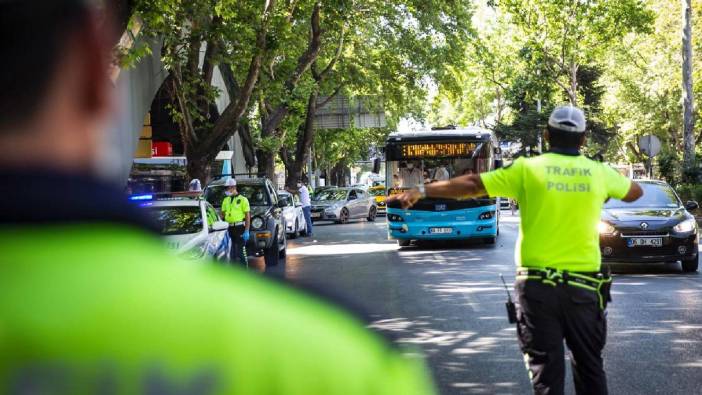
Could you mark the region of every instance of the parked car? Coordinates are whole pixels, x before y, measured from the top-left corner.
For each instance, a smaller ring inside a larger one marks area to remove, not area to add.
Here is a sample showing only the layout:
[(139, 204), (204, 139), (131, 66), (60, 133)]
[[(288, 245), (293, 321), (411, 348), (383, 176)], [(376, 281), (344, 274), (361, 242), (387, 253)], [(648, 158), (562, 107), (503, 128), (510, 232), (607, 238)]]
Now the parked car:
[(333, 221), (337, 223), (345, 223), (352, 219), (359, 219), (364, 218), (371, 222), (375, 220), (377, 213), (377, 207), (374, 200), (366, 191), (356, 188), (338, 188), (325, 190), (315, 195), (312, 201), (311, 217), (313, 221)]
[(289, 238), (293, 239), (301, 235), (306, 235), (307, 231), (307, 226), (302, 208), (302, 205), (299, 199), (298, 195), (292, 194), (286, 191), (278, 191), (279, 205), (283, 210), (283, 217), (285, 218), (286, 228), (286, 232)]
[(629, 262), (640, 263), (681, 261), (683, 272), (693, 272), (698, 270), (698, 227), (693, 215), (688, 212), (698, 208), (698, 203), (693, 201), (683, 204), (673, 189), (667, 183), (660, 181), (638, 181), (644, 192), (643, 197), (633, 202), (627, 203), (620, 200), (612, 199), (605, 203), (599, 228), (600, 238), (600, 245), (603, 261), (608, 262)]
[(222, 220), (212, 205), (206, 201), (199, 198), (173, 196), (169, 195), (135, 195), (130, 198), (135, 201), (139, 201), (139, 205), (153, 218), (166, 242), (167, 248), (189, 259), (214, 259), (228, 262), (230, 253), (230, 238), (227, 231), (229, 224)]
[(509, 198), (501, 197), (499, 199), (499, 206), (500, 210), (508, 210), (511, 208), (511, 204), (510, 203)]
[[(281, 259), (285, 259), (287, 251), (287, 243), (285, 225), (285, 220), (283, 216), (283, 209), (279, 207), (279, 199), (271, 181), (266, 178), (243, 178), (237, 180), (237, 191), (249, 200), (251, 211), (251, 236), (247, 245), (247, 251), (249, 255), (264, 256), (266, 266), (276, 266)], [(225, 196), (225, 185), (226, 179), (220, 179), (209, 184), (204, 192), (205, 199), (219, 210)]]
[(377, 214), (382, 215), (386, 215), (386, 189), (384, 184), (379, 184), (368, 189), (369, 194), (374, 197), (377, 208)]
[(334, 186), (319, 186), (315, 188), (311, 195), (311, 200), (314, 200), (316, 195), (324, 191), (332, 189), (337, 189), (340, 187)]

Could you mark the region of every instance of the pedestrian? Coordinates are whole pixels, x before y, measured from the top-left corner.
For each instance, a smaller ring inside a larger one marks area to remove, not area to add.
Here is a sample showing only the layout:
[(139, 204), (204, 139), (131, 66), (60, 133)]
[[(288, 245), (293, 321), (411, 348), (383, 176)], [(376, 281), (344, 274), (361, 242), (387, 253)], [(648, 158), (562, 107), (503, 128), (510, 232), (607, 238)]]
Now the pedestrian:
[(232, 178), (228, 178), (225, 183), (225, 195), (221, 207), (221, 211), (225, 221), (229, 223), (229, 233), (231, 245), (230, 254), (230, 261), (248, 267), (248, 260), (246, 246), (250, 237), (250, 230), (251, 220), (250, 205), (248, 199), (238, 192), (236, 180)]
[(189, 183), (189, 189), (187, 189), (191, 192), (202, 192), (202, 190), (201, 183), (199, 179), (195, 178)]
[(544, 137), (551, 147), (548, 153), (537, 157), (516, 159), (510, 166), (478, 175), (467, 175), (413, 189), (394, 198), (406, 209), (425, 197), (448, 198), (488, 196), (505, 196), (520, 202), (520, 232), (517, 250), (517, 279), (515, 283), (519, 304), (516, 318), (518, 339), (527, 364), (534, 392), (538, 394), (563, 394), (565, 377), (564, 356), (564, 340), (570, 350), (576, 393), (581, 394), (607, 394), (607, 387), (602, 355), (606, 339), (606, 305), (610, 298), (611, 277), (601, 270), (598, 227), (602, 207), (606, 199), (613, 198), (629, 202), (636, 200), (643, 194), (640, 186), (605, 164), (590, 160), (579, 152), (585, 141), (586, 121), (583, 111), (573, 106), (556, 107), (550, 116)]
[[(107, 120), (115, 117), (111, 103), (117, 94), (109, 77), (113, 51), (121, 32), (113, 32), (109, 9), (99, 8), (103, 1), (81, 0), (0, 0), (0, 14), (0, 160), (0, 374), (3, 393), (183, 393), (243, 395), (322, 394), (397, 394), (426, 395), (434, 393), (422, 363), (403, 357), (398, 350), (366, 329), (356, 318), (318, 299), (241, 270), (229, 270), (213, 264), (196, 264), (173, 256), (164, 246), (157, 229), (141, 216), (146, 211), (129, 202), (123, 192), (126, 179), (106, 179), (104, 175), (120, 173), (104, 167), (106, 155), (122, 151), (104, 143), (108, 135)], [(171, 218), (189, 221), (190, 216)], [(128, 153), (124, 161), (134, 160)]]
[(517, 203), (515, 199), (511, 198), (508, 198), (509, 203), (511, 212), (512, 217), (513, 216), (515, 215)]
[(311, 217), (311, 200), (308, 188), (306, 184), (308, 184), (308, 181), (305, 177), (296, 183), (296, 189), (285, 188), (291, 193), (294, 193), (299, 195), (306, 224), (306, 230), (305, 234), (308, 238), (313, 236), (313, 225)]

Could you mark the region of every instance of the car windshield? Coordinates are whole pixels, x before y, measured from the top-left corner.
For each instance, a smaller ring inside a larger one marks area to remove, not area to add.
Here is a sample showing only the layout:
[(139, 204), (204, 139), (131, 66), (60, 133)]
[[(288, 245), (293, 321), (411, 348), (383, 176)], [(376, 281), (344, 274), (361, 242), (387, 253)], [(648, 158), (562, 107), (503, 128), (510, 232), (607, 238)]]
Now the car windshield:
[(278, 196), (280, 203), (281, 207), (290, 207), (294, 206), (292, 196), (288, 194), (283, 194), (279, 193)]
[(324, 190), (315, 195), (314, 200), (323, 201), (332, 201), (345, 200), (347, 195), (347, 190), (331, 189), (329, 190)]
[[(238, 192), (244, 196), (249, 200), (249, 204), (253, 206), (266, 206), (270, 205), (268, 196), (267, 196), (264, 185), (257, 185), (254, 184), (250, 185), (238, 185), (237, 188)], [(225, 194), (226, 188), (222, 185), (208, 187), (205, 193), (206, 200), (215, 207), (221, 207), (223, 201), (226, 196)]]
[(385, 194), (385, 189), (383, 188), (379, 188), (377, 189), (370, 189), (369, 191), (370, 195), (375, 196), (384, 196)]
[(636, 201), (627, 203), (617, 199), (611, 199), (606, 203), (604, 207), (609, 209), (618, 208), (676, 208), (681, 206), (681, 203), (670, 186), (664, 184), (640, 183), (641, 186), (644, 192), (643, 196)]
[(203, 220), (201, 211), (199, 207), (189, 206), (191, 207), (151, 207), (147, 209), (150, 215), (156, 222), (162, 235), (177, 235), (197, 233), (203, 231)]

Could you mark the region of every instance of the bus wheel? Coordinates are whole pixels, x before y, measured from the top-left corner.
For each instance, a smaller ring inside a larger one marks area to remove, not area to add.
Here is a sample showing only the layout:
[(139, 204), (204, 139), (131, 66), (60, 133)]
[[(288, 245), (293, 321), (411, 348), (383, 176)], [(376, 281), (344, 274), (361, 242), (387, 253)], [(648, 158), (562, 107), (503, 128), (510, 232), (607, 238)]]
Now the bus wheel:
[(399, 246), (402, 247), (406, 247), (410, 246), (411, 240), (399, 239), (397, 241)]

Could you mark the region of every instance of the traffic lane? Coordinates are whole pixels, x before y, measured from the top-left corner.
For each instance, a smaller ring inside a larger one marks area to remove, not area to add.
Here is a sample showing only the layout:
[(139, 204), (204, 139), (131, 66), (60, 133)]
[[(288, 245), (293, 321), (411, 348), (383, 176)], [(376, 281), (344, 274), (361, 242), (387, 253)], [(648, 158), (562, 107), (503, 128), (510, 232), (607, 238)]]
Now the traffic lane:
[(501, 236), (496, 247), (473, 243), (467, 246), (458, 244), (422, 245), (400, 249), (394, 241), (388, 241), (385, 221), (379, 218), (378, 223), (359, 222), (343, 225), (315, 223), (315, 238), (291, 241), (285, 273), (285, 277), (296, 283), (330, 287), (372, 313), (371, 327), (408, 346), (421, 349), (425, 353), (441, 394), (493, 393), (529, 393), (529, 382), (516, 341), (515, 329), (507, 321), (504, 309), (506, 293), (497, 274), (504, 273), (509, 284), (514, 279), (513, 246), (516, 237), (517, 221), (503, 221)]
[[(400, 250), (393, 242), (387, 241), (384, 225), (361, 222), (344, 225), (318, 225), (314, 240), (302, 239), (291, 242), (288, 263), (280, 274), (295, 282), (326, 286), (342, 293), (374, 313), (373, 328), (393, 336), (401, 343), (422, 347), (442, 394), (497, 393), (529, 393), (529, 384), (513, 328), (506, 322), (504, 307), (505, 295), (496, 274), (503, 272), (508, 283), (514, 279), (513, 249), (517, 228), (517, 219), (504, 212), (497, 248), (474, 245), (467, 247), (445, 245), (412, 247)], [(698, 384), (702, 379), (702, 342), (700, 338), (701, 320), (698, 304), (701, 290), (700, 275), (681, 275), (678, 265), (615, 265), (614, 303), (609, 307), (609, 334), (605, 360), (611, 393), (632, 394), (662, 393), (679, 394), (698, 393)], [(567, 392), (573, 393), (571, 375), (568, 367)]]

